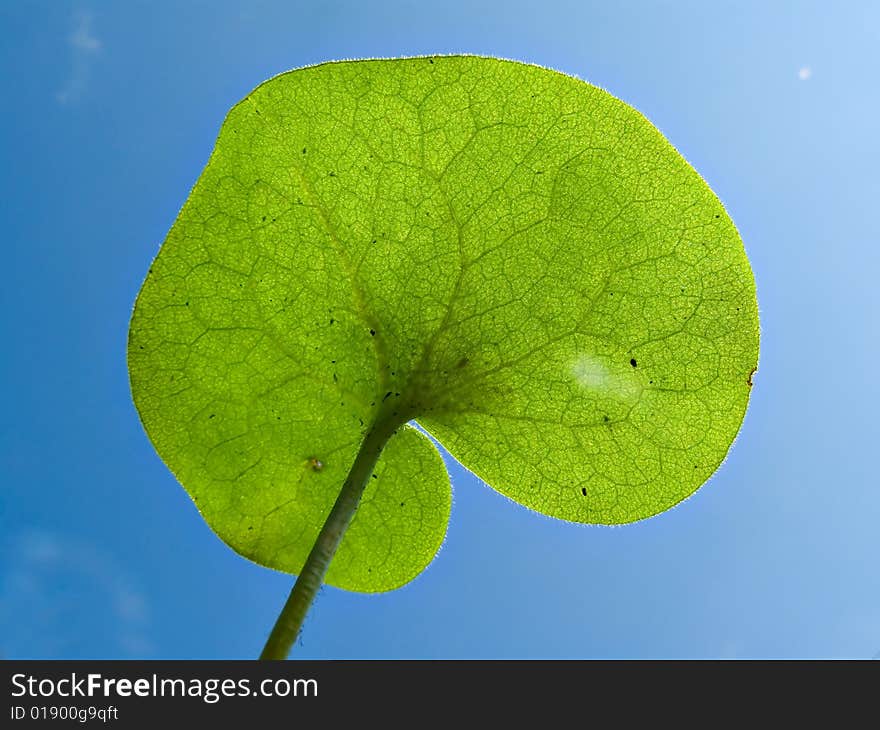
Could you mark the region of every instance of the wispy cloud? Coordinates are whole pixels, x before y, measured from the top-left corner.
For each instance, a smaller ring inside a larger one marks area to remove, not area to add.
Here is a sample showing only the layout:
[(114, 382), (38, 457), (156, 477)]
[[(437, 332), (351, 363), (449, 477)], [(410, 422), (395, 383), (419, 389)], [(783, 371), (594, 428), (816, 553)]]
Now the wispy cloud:
[(742, 657), (742, 643), (738, 640), (732, 638), (728, 638), (722, 642), (721, 648), (718, 654), (718, 659), (737, 659)]
[[(137, 587), (129, 574), (111, 555), (93, 543), (42, 530), (27, 530), (14, 536), (2, 546), (7, 559), (0, 564), (0, 641), (5, 642), (1, 654), (22, 657), (63, 658), (73, 656), (112, 656), (144, 658), (155, 651), (149, 637), (150, 609), (145, 596)], [(96, 623), (101, 625), (100, 637), (93, 632)]]
[(60, 104), (65, 105), (76, 101), (81, 98), (89, 83), (94, 59), (101, 52), (102, 45), (93, 28), (93, 17), (90, 12), (81, 10), (74, 14), (71, 32), (67, 39), (70, 52), (70, 67), (68, 76), (64, 86), (56, 95), (56, 99)]
[(798, 76), (799, 80), (804, 81), (808, 81), (812, 76), (812, 71), (811, 67), (807, 66), (802, 66), (798, 71)]

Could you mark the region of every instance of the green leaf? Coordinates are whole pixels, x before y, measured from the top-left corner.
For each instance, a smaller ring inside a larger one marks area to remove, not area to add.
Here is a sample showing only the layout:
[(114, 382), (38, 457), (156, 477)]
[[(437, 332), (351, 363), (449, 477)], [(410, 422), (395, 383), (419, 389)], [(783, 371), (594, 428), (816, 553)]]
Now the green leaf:
[(721, 463), (742, 422), (758, 357), (758, 316), (753, 276), (735, 227), (706, 183), (642, 115), (604, 91), (554, 70), (475, 56), (332, 63), (293, 71), (267, 81), (230, 111), (213, 153), (153, 264), (136, 303), (128, 345), (133, 396), (150, 439), (219, 536), (237, 551), (260, 564), (298, 573), (371, 424), (385, 418), (403, 426), (389, 443), (327, 578), (332, 585), (365, 592), (392, 589), (417, 575), (431, 561), (445, 534), (450, 505), (449, 480), (433, 444), (404, 422), (415, 419), (460, 461), (498, 491), (542, 513), (577, 522), (624, 523), (659, 513), (692, 494)]

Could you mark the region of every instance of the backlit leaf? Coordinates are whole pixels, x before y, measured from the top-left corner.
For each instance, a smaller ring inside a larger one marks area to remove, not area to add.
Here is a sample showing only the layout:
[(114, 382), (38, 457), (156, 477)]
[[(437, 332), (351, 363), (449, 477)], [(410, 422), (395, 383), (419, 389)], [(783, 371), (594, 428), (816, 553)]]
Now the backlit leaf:
[(269, 80), (230, 111), (209, 161), (155, 260), (137, 301), (130, 330), (129, 361), (134, 399), (151, 440), (219, 536), (241, 554), (272, 568), (298, 573), (368, 429), (378, 418), (399, 420), (401, 428), (389, 443), (327, 578), (332, 585), (363, 591), (389, 590), (410, 580), (430, 562), (444, 537), (450, 506), (449, 480), (434, 445), (405, 422), (416, 420), (466, 466), (498, 491), (542, 513), (573, 521), (610, 524), (634, 521), (665, 510), (693, 493), (721, 463), (744, 417), (758, 352), (758, 317), (753, 276), (735, 227), (706, 183), (644, 117), (606, 92), (577, 79), (531, 65), (474, 56), (331, 63), (293, 71)]

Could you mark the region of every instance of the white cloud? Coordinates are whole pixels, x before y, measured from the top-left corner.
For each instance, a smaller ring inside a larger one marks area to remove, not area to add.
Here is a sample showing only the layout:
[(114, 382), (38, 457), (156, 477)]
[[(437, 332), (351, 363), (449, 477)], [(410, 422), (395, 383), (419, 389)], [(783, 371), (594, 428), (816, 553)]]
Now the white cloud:
[(81, 98), (89, 83), (92, 64), (95, 57), (101, 50), (102, 44), (100, 40), (95, 34), (93, 27), (93, 17), (91, 13), (86, 11), (79, 11), (74, 16), (72, 29), (68, 39), (71, 62), (68, 78), (64, 86), (56, 95), (56, 100), (61, 104), (66, 104), (74, 102)]
[(812, 75), (812, 71), (811, 67), (807, 66), (802, 66), (798, 71), (798, 76), (799, 80), (804, 81), (808, 81)]
[(0, 563), (0, 641), (5, 642), (1, 653), (20, 656), (59, 658), (93, 652), (89, 638), (83, 634), (83, 627), (92, 625), (96, 612), (103, 627), (100, 643), (101, 651), (111, 656), (145, 658), (155, 651), (149, 636), (151, 613), (146, 597), (137, 587), (131, 576), (110, 553), (93, 543), (42, 530), (25, 530), (2, 544), (5, 560)]
[(722, 642), (720, 650), (717, 658), (722, 659), (735, 659), (742, 658), (743, 652), (742, 644), (739, 640), (728, 638)]

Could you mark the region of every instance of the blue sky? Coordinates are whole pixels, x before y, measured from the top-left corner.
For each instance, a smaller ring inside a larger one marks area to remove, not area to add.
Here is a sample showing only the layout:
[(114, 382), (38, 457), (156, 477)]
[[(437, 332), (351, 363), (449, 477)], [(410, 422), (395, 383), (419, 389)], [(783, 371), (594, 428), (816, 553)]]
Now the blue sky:
[(151, 448), (131, 404), (124, 358), (130, 310), (146, 269), (207, 159), (225, 112), (260, 81), (290, 68), (332, 59), (462, 52), (503, 56), (551, 66), (602, 86), (645, 113), (710, 183), (738, 225), (755, 271), (762, 317), (762, 358), (745, 424), (723, 468), (691, 500), (652, 520), (616, 529), (566, 524), (534, 514), (498, 495), (450, 461), (455, 503), (446, 543), (428, 571), (401, 590), (372, 597), (323, 589), (293, 655), (301, 658), (464, 657), (872, 657), (880, 653), (880, 492), (876, 475), (880, 226), (877, 127), (880, 110), (880, 5), (872, 2), (504, 2), (374, 2), (9, 2), (0, 5), (0, 170), (0, 209), (5, 279), (1, 288), (3, 416), (0, 426), (0, 657), (243, 658), (256, 656), (293, 580), (242, 560), (215, 537)]

